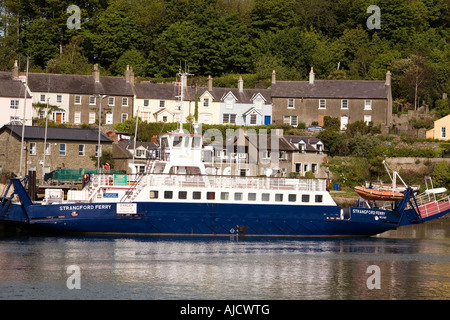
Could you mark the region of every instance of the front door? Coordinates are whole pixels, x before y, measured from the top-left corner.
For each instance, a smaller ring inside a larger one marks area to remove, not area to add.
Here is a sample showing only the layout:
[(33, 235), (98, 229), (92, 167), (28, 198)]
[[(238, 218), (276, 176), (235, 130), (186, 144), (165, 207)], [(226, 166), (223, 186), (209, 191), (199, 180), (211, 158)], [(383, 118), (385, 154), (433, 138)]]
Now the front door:
[(265, 116), (264, 119), (264, 125), (270, 125), (271, 123), (271, 116)]

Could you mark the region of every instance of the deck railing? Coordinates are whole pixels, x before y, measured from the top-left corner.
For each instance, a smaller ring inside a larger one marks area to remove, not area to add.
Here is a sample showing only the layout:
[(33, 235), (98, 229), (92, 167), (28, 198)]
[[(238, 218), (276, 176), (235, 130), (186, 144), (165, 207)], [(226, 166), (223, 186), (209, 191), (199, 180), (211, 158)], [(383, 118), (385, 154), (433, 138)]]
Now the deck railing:
[[(181, 175), (159, 174), (137, 175), (127, 175), (127, 187), (134, 188), (137, 183), (146, 186), (161, 186), (185, 188), (220, 188), (241, 189), (252, 188), (266, 190), (287, 190), (310, 191), (325, 191), (327, 187), (326, 179), (302, 179), (255, 177), (226, 176), (212, 175)], [(96, 189), (100, 186), (117, 186), (114, 180), (111, 181), (111, 176), (105, 175), (92, 175), (89, 187), (91, 189)], [(124, 187), (123, 180), (120, 186)]]

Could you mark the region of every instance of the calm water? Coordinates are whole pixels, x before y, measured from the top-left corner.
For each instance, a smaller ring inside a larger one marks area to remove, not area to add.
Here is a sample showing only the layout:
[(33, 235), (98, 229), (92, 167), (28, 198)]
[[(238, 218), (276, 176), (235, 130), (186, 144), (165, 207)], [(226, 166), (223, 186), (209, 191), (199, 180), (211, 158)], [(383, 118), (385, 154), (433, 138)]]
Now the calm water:
[[(373, 238), (361, 239), (264, 239), (239, 240), (232, 238), (99, 237), (54, 237), (0, 236), (0, 299), (233, 299), (393, 299), (450, 299), (450, 219), (435, 223), (408, 227)], [(67, 289), (67, 279), (75, 274), (66, 269), (73, 264), (79, 267), (80, 289)], [(368, 289), (367, 280), (373, 275), (367, 271), (370, 266), (378, 267), (380, 288)]]

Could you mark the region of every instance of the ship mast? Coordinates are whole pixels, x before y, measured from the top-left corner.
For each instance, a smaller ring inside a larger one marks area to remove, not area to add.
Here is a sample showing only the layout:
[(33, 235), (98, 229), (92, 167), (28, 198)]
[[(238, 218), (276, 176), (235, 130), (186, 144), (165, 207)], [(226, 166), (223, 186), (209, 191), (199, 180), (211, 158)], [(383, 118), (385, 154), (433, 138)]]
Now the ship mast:
[(176, 108), (178, 110), (177, 114), (178, 120), (178, 130), (181, 134), (183, 131), (183, 106), (184, 98), (187, 86), (187, 76), (193, 76), (188, 71), (185, 64), (185, 69), (183, 72), (180, 64), (179, 72), (177, 74), (177, 79), (176, 83), (178, 87), (178, 90), (176, 98), (178, 98), (178, 100)]

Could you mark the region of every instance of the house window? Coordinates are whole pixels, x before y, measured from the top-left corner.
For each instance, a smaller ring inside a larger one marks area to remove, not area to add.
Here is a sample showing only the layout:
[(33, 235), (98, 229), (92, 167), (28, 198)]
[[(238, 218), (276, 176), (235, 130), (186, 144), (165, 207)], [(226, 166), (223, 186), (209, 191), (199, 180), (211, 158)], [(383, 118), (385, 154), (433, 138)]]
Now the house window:
[(145, 160), (146, 154), (146, 150), (144, 149), (136, 149), (136, 158), (144, 158)]
[(298, 124), (298, 116), (286, 116), (288, 115), (284, 116), (283, 121), (284, 124), (288, 124), (292, 126), (297, 126)]
[(320, 99), (319, 102), (319, 109), (326, 109), (326, 99)]
[(46, 155), (50, 155), (51, 153), (51, 145), (50, 143), (46, 143), (44, 151), (45, 156)]
[(341, 102), (341, 109), (348, 109), (348, 100), (346, 99), (342, 99)]
[(94, 96), (90, 96), (89, 99), (89, 105), (95, 105), (96, 103), (96, 97)]
[(122, 98), (122, 107), (128, 107), (128, 98)]
[(81, 112), (79, 111), (75, 112), (74, 113), (74, 123), (76, 124), (80, 124), (81, 122)]
[(203, 106), (205, 107), (209, 107), (209, 98), (205, 98), (203, 101)]
[(223, 114), (223, 123), (226, 124), (230, 123), (231, 124), (235, 124), (236, 122), (236, 114)]
[(294, 99), (293, 98), (289, 98), (288, 101), (288, 109), (294, 109), (295, 107), (294, 103)]
[(95, 112), (89, 112), (89, 124), (94, 124), (95, 122), (96, 116)]
[(316, 163), (312, 163), (311, 166), (311, 170), (314, 174), (318, 174), (318, 164)]
[(78, 151), (78, 155), (80, 156), (84, 156), (85, 154), (85, 145), (83, 144), (79, 144)]
[(167, 116), (163, 116), (162, 118), (163, 122), (167, 122), (168, 120)]
[(230, 97), (231, 98), (227, 98), (226, 101), (226, 107), (227, 109), (231, 109), (233, 108), (234, 100), (234, 99)]
[(255, 114), (251, 114), (250, 119), (250, 124), (252, 125), (256, 125), (257, 123), (257, 115)]
[(364, 123), (365, 121), (366, 125), (370, 125), (369, 124), (372, 120), (371, 115), (364, 115)]
[(62, 95), (57, 95), (56, 98), (57, 103), (62, 103)]
[(148, 107), (149, 105), (149, 100), (148, 99), (144, 99), (144, 104), (143, 102), (144, 107)]
[(74, 98), (74, 103), (77, 104), (81, 104), (81, 96), (80, 95), (76, 95)]
[(19, 100), (10, 100), (10, 108), (13, 109), (18, 109), (19, 105)]
[(101, 145), (99, 149), (99, 147), (99, 145), (96, 145), (96, 148), (95, 157), (99, 157), (99, 151), (100, 149), (100, 154), (101, 152)]
[(291, 116), (290, 123), (291, 126), (295, 126), (295, 128), (298, 124), (298, 117), (296, 116)]
[(115, 102), (115, 97), (109, 97), (108, 100), (108, 105), (110, 106), (114, 106)]
[(11, 122), (20, 121), (20, 118), (16, 116), (10, 116), (10, 120)]
[(443, 139), (447, 138), (446, 137), (446, 127), (441, 127), (441, 134), (440, 138)]
[(36, 155), (36, 143), (34, 142), (30, 142), (30, 146), (29, 149), (30, 155)]
[(364, 109), (365, 110), (372, 110), (372, 100), (365, 100)]
[(59, 147), (59, 155), (61, 156), (65, 156), (66, 154), (66, 145), (65, 143), (61, 143)]
[(122, 113), (121, 116), (121, 122), (125, 122), (128, 118), (128, 114), (126, 113)]
[(165, 101), (164, 100), (160, 100), (159, 106), (161, 107), (159, 108), (164, 108), (165, 106)]
[(45, 94), (41, 94), (40, 97), (40, 102), (45, 102), (46, 100), (46, 95)]

